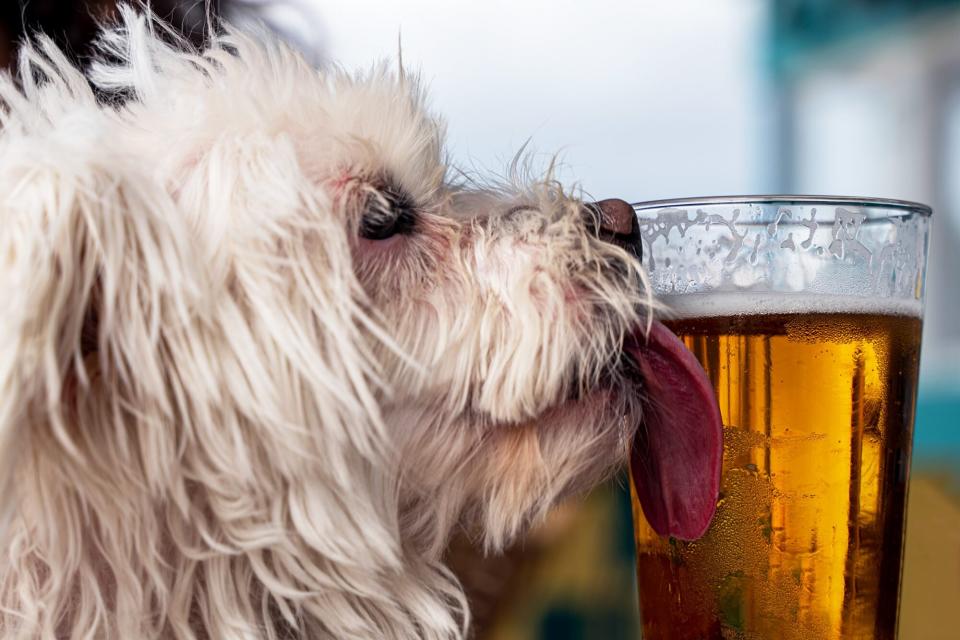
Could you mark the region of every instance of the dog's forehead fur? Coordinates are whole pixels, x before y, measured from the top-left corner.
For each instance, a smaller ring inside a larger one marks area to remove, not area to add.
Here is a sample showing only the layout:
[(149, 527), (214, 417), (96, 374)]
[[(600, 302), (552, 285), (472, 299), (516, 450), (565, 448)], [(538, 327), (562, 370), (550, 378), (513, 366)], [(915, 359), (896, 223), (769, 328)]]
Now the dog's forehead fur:
[[(442, 122), (428, 111), (418, 76), (384, 62), (365, 71), (349, 72), (332, 64), (320, 70), (307, 65), (298, 54), (279, 43), (254, 39), (252, 35), (232, 31), (215, 42), (215, 48), (188, 58), (175, 49), (153, 46), (149, 63), (157, 68), (149, 84), (127, 77), (135, 69), (95, 63), (90, 77), (102, 87), (136, 92), (137, 100), (129, 102), (122, 115), (134, 124), (131, 136), (143, 136), (141, 143), (178, 149), (188, 161), (209, 151), (221, 138), (255, 134), (290, 138), (299, 150), (304, 172), (319, 179), (343, 170), (362, 172), (362, 177), (375, 177), (376, 173), (388, 175), (418, 199), (430, 198), (441, 188), (446, 167), (441, 156)], [(104, 37), (116, 55), (126, 55), (132, 42), (116, 31)]]
[[(201, 52), (164, 42), (150, 18), (126, 9), (120, 27), (105, 32), (101, 48), (112, 62), (94, 65), (86, 77), (46, 40), (23, 51), (20, 81), (0, 80), (3, 129), (0, 138), (0, 284), (8, 309), (0, 318), (0, 451), (9, 522), (3, 533), (9, 552), (0, 563), (0, 634), (20, 638), (456, 638), (465, 636), (470, 614), (462, 587), (443, 562), (450, 531), (466, 526), (490, 549), (500, 549), (564, 496), (600, 481), (622, 460), (640, 409), (635, 398), (598, 385), (619, 357), (623, 338), (645, 322), (650, 303), (641, 266), (625, 251), (599, 239), (581, 203), (551, 178), (515, 175), (503, 185), (478, 187), (450, 177), (442, 146), (443, 124), (430, 114), (416, 79), (382, 65), (362, 74), (313, 69), (281, 43), (228, 29)], [(415, 219), (411, 233), (381, 241), (358, 237), (366, 197), (390, 186), (408, 194)], [(98, 103), (87, 81), (127, 97), (123, 103)]]

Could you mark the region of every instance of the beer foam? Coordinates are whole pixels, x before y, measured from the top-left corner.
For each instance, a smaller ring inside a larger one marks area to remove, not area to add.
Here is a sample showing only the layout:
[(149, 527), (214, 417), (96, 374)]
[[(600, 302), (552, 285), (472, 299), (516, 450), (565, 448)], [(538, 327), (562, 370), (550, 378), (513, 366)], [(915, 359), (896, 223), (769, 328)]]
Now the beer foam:
[(920, 301), (911, 299), (864, 297), (810, 293), (719, 292), (658, 296), (658, 300), (666, 306), (664, 316), (679, 319), (701, 317), (724, 317), (746, 315), (812, 314), (841, 313), (901, 316), (922, 318), (922, 305)]

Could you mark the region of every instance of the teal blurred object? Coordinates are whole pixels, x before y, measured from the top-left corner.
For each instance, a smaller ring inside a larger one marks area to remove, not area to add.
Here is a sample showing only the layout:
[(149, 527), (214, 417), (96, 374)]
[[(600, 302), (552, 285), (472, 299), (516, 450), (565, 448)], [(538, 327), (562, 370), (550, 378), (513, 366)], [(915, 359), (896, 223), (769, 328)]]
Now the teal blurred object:
[(778, 0), (771, 3), (770, 14), (771, 18), (770, 43), (771, 61), (775, 70), (781, 70), (797, 58), (817, 49), (854, 38), (869, 36), (890, 27), (898, 27), (913, 19), (932, 14), (940, 10), (947, 10), (960, 7), (960, 0)]
[(916, 464), (942, 466), (946, 465), (960, 473), (960, 375), (958, 375), (958, 384), (952, 385), (942, 383), (926, 384), (922, 382), (919, 390), (917, 412), (915, 424), (913, 457)]
[[(606, 534), (610, 553), (597, 558), (596, 570), (607, 570), (609, 581), (619, 583), (620, 589), (631, 594), (630, 598), (604, 601), (602, 597), (592, 601), (559, 600), (545, 603), (535, 637), (540, 640), (636, 640), (640, 637), (639, 614), (636, 604), (636, 587), (634, 577), (636, 555), (633, 536), (631, 499), (626, 476), (622, 474), (612, 482), (596, 491), (601, 495), (609, 492), (609, 522), (611, 526)], [(603, 562), (609, 563), (605, 568)]]
[(573, 500), (554, 511), (550, 518), (519, 545), (507, 552), (514, 569), (509, 583), (500, 590), (497, 606), (482, 628), (475, 630), (474, 640), (637, 640), (641, 634), (636, 582), (631, 500), (626, 475), (621, 475), (582, 498)]

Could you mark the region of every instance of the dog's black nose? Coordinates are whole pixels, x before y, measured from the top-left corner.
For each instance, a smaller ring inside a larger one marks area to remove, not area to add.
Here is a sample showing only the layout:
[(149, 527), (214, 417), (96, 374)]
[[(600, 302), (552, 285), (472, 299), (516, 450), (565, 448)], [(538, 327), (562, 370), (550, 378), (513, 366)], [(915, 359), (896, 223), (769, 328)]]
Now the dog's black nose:
[(633, 207), (622, 199), (606, 199), (586, 205), (594, 215), (593, 223), (598, 225), (597, 231), (600, 238), (619, 246), (641, 259), (642, 253), (638, 219)]

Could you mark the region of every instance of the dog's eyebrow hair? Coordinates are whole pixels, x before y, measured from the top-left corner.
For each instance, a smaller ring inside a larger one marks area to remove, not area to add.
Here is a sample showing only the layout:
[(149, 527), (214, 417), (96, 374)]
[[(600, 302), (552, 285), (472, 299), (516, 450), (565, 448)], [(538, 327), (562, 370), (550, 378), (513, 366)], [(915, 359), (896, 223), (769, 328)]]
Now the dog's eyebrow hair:
[(534, 205), (530, 204), (519, 204), (508, 209), (503, 215), (506, 216), (522, 211), (528, 210), (532, 211), (536, 211), (537, 209)]
[(369, 184), (379, 191), (390, 191), (407, 195), (409, 199), (413, 200), (409, 193), (409, 190), (404, 187), (403, 182), (396, 177), (392, 172), (386, 171), (376, 176)]
[(394, 183), (390, 183), (380, 191), (390, 205), (392, 212), (396, 215), (396, 219), (395, 223), (396, 233), (405, 234), (412, 232), (416, 226), (417, 213), (418, 207), (416, 202), (409, 192)]
[(368, 186), (384, 198), (392, 207), (401, 206), (407, 206), (415, 210), (419, 205), (417, 200), (403, 184), (390, 173), (381, 173), (368, 181)]
[(422, 204), (417, 199), (402, 183), (389, 173), (381, 177), (381, 181), (373, 185), (387, 200), (392, 207), (397, 210), (405, 208), (409, 209), (411, 213), (416, 213)]

